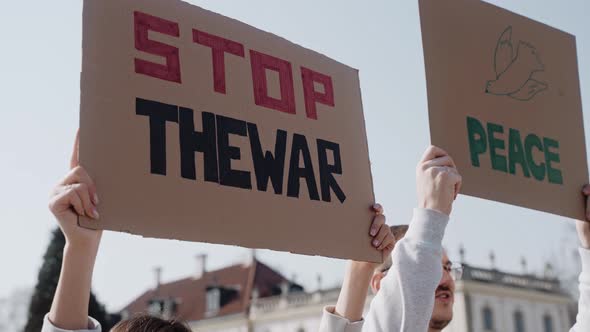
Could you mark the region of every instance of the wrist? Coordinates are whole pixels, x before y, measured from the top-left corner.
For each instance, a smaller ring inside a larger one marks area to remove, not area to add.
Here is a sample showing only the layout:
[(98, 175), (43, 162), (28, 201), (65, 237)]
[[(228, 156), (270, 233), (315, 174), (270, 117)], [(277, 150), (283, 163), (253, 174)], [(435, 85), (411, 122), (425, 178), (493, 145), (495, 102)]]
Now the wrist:
[(78, 256), (89, 256), (94, 257), (97, 255), (99, 247), (99, 241), (94, 242), (84, 241), (71, 241), (66, 239), (66, 242), (64, 248), (64, 253), (72, 253)]
[(349, 266), (350, 273), (351, 272), (357, 274), (364, 274), (371, 275), (375, 271), (374, 270), (378, 265), (379, 264), (369, 262), (359, 261), (350, 261)]
[(451, 207), (449, 206), (442, 206), (438, 204), (432, 203), (425, 203), (420, 207), (422, 208), (435, 211), (443, 214), (447, 216), (450, 216), (451, 211)]

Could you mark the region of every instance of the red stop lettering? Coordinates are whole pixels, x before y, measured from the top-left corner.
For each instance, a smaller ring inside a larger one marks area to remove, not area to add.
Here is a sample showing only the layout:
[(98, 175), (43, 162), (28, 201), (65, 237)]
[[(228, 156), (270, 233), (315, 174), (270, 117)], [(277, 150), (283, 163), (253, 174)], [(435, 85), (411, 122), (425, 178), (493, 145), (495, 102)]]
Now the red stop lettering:
[(134, 14), (135, 36), (135, 48), (140, 51), (164, 57), (167, 63), (164, 65), (135, 58), (135, 69), (136, 73), (142, 74), (161, 79), (174, 82), (181, 83), (179, 49), (170, 45), (155, 41), (149, 39), (148, 34), (150, 30), (175, 37), (179, 37), (179, 26), (177, 23), (136, 11)]
[[(292, 70), (291, 63), (287, 61), (262, 53), (250, 49), (250, 55), (254, 92), (254, 97), (256, 105), (266, 107), (286, 113), (295, 114), (296, 112), (294, 92)], [(266, 73), (266, 69), (278, 72), (279, 76), (281, 99), (277, 99), (269, 96), (267, 86)]]
[[(313, 119), (317, 120), (317, 115), (316, 102), (333, 107), (335, 106), (334, 99), (334, 95), (331, 77), (304, 67), (301, 67), (301, 71), (303, 88), (305, 105), (307, 117)], [(315, 90), (314, 82), (322, 84), (324, 89), (323, 93)]]
[(237, 56), (244, 57), (244, 47), (242, 44), (217, 36), (213, 35), (194, 29), (193, 30), (193, 41), (202, 45), (209, 46), (212, 50), (212, 55), (214, 83), (214, 89), (216, 92), (225, 94), (226, 92), (225, 70), (224, 53), (229, 53)]

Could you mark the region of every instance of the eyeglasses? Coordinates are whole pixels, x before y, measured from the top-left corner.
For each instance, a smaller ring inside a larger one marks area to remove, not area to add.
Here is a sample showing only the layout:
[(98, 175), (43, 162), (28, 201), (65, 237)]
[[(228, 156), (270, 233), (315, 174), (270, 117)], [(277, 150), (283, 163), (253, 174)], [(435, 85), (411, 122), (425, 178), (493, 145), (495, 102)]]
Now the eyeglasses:
[(452, 279), (456, 281), (461, 279), (463, 272), (463, 266), (460, 264), (451, 262), (447, 262), (447, 263), (443, 265), (443, 271), (449, 273)]
[[(463, 272), (463, 266), (458, 263), (448, 262), (445, 264), (443, 264), (443, 272), (446, 272), (450, 274), (451, 278), (455, 281), (459, 280), (462, 278)], [(390, 269), (390, 267), (386, 268), (381, 270), (382, 273), (387, 273)]]

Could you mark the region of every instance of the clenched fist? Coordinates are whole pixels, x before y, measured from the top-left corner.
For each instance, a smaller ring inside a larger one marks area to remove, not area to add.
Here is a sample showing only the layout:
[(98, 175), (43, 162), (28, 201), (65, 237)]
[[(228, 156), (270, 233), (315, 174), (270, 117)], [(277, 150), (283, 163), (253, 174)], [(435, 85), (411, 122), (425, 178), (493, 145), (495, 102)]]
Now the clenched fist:
[(425, 152), (421, 160), (417, 166), (416, 175), (417, 190), (419, 207), (435, 210), (450, 216), (453, 202), (457, 196), (461, 187), (462, 179), (456, 168), (453, 159), (443, 150), (434, 146), (430, 146)]

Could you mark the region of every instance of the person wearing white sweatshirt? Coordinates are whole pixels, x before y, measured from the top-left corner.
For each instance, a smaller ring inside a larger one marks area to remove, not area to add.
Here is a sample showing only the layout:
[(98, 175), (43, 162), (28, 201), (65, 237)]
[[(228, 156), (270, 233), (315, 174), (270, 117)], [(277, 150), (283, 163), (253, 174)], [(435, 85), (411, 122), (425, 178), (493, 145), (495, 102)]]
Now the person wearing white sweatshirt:
[[(415, 209), (412, 220), (403, 239), (399, 233), (391, 258), (391, 266), (374, 272), (379, 265), (365, 262), (350, 262), (336, 306), (325, 308), (320, 327), (320, 332), (361, 331), (427, 331), (431, 325), (442, 328), (451, 320), (454, 284), (449, 272), (451, 264), (443, 254), (442, 241), (453, 203), (461, 187), (461, 178), (451, 157), (442, 149), (432, 146), (425, 151), (416, 169), (417, 190), (419, 207)], [(369, 283), (376, 294), (371, 304), (366, 320), (361, 319)], [(433, 316), (435, 299), (433, 295), (438, 288), (436, 311)]]
[[(453, 268), (442, 248), (442, 240), (451, 209), (448, 197), (438, 197), (446, 202), (447, 209), (428, 208), (436, 205), (428, 204), (423, 191), (429, 188), (443, 188), (430, 182), (433, 177), (426, 175), (428, 166), (433, 164), (431, 155), (428, 150), (417, 169), (418, 194), (421, 208), (414, 211), (414, 216), (404, 237), (400, 241), (401, 235), (397, 235), (390, 266), (350, 261), (339, 298), (335, 307), (325, 307), (319, 332), (356, 332), (365, 331), (378, 332), (382, 331), (441, 332), (451, 320), (453, 315), (452, 307), (454, 291)], [(579, 277), (580, 295), (576, 322), (569, 332), (590, 332), (590, 221), (590, 185), (585, 185), (582, 191), (586, 198), (587, 221), (576, 221), (577, 231), (580, 241), (579, 251), (582, 262), (582, 271)], [(369, 285), (376, 294), (371, 304), (365, 320), (361, 319), (367, 292)], [(439, 155), (445, 152), (438, 150)]]

